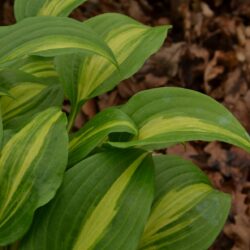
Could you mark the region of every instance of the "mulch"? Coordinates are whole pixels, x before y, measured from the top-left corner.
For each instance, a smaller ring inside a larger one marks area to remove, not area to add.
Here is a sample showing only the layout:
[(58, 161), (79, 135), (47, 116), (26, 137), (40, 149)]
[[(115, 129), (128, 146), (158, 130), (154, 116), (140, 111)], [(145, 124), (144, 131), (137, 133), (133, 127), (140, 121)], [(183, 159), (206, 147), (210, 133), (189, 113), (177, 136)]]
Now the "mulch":
[[(104, 12), (117, 12), (126, 14), (144, 23), (152, 26), (166, 24), (172, 24), (173, 28), (161, 50), (150, 58), (139, 72), (131, 78), (124, 81), (114, 90), (91, 100), (83, 108), (76, 122), (76, 128), (80, 127), (98, 112), (107, 107), (124, 103), (131, 96), (141, 90), (164, 86), (177, 86), (196, 90), (209, 95), (224, 105), (236, 116), (246, 129), (250, 133), (250, 0), (212, 0), (208, 1), (190, 0), (119, 0), (115, 1), (105, 0), (90, 0), (74, 11), (71, 16), (79, 20), (84, 20)], [(190, 142), (185, 147), (181, 145), (175, 146), (163, 151), (164, 153), (180, 155), (197, 163), (207, 174), (216, 188), (232, 195), (233, 199), (230, 215), (222, 233), (210, 250), (250, 250), (250, 155), (238, 148), (224, 143), (216, 142)], [(0, 25), (8, 25), (15, 22), (12, 9), (13, 1), (7, 0), (0, 2)]]

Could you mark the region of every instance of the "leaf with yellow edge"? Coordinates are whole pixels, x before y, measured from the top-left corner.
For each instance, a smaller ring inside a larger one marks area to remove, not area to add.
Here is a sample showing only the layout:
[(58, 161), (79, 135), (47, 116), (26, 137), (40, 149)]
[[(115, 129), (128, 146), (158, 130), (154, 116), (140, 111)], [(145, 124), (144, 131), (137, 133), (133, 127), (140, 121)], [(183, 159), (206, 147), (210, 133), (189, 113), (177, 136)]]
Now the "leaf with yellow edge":
[(107, 60), (97, 55), (85, 56), (85, 57), (77, 55), (60, 56), (56, 58), (56, 65), (63, 84), (66, 94), (73, 104), (76, 105), (90, 98), (101, 94), (112, 89), (122, 80), (131, 77), (142, 66), (146, 59), (160, 48), (166, 37), (170, 26), (150, 27), (142, 24), (124, 15), (118, 14), (110, 13), (97, 16), (86, 21), (84, 23), (101, 36), (111, 49), (118, 62), (119, 70)]
[(15, 9), (15, 16), (18, 22), (19, 21), (27, 17), (40, 16), (67, 16), (77, 7), (83, 3), (87, 1), (85, 0), (32, 0), (15, 0), (14, 11)]
[(29, 123), (17, 133), (10, 138), (1, 151), (0, 166), (0, 245), (6, 245), (22, 237), (29, 227), (32, 221), (33, 214), (37, 208), (42, 206), (52, 199), (61, 183), (67, 162), (67, 154), (68, 136), (66, 130), (66, 118), (58, 108), (50, 108), (40, 113)]
[(145, 151), (137, 150), (116, 150), (112, 149), (102, 153), (96, 154), (82, 161), (66, 172), (64, 181), (54, 200), (49, 204), (40, 210), (35, 217), (33, 225), (23, 241), (20, 250), (46, 250), (50, 249), (57, 250), (95, 250), (99, 249), (106, 250), (116, 249), (123, 250), (136, 250), (152, 204), (154, 189), (154, 171), (152, 159)]
[(151, 148), (162, 148), (174, 144), (186, 141), (197, 140), (202, 140), (207, 141), (218, 140), (236, 145), (250, 152), (250, 137), (246, 131), (237, 120), (225, 107), (214, 100), (210, 97), (194, 91), (181, 88), (167, 87), (143, 91), (132, 97), (121, 109), (130, 116), (137, 126), (139, 130), (138, 136), (134, 137), (132, 141), (121, 143), (112, 143), (113, 146), (122, 147), (127, 147), (134, 146)]
[(154, 160), (156, 171), (156, 194), (150, 217), (149, 218), (142, 238), (138, 250), (207, 250), (213, 242), (222, 229), (228, 215), (231, 203), (229, 195), (217, 191), (213, 189), (207, 177), (200, 169), (190, 162), (175, 156), (155, 156)]

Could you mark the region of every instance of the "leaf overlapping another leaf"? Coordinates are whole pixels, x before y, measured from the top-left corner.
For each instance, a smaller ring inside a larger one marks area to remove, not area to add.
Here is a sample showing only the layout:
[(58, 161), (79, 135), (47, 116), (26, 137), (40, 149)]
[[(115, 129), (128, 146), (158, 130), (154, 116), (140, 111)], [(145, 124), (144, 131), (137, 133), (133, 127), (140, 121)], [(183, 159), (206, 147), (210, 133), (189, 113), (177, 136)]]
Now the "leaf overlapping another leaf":
[(78, 53), (97, 54), (106, 58), (116, 65), (117, 64), (112, 52), (106, 44), (90, 29), (82, 23), (69, 18), (59, 17), (30, 17), (16, 24), (9, 26), (0, 28), (0, 68), (5, 66), (18, 59), (27, 58), (28, 55), (55, 56), (55, 55), (66, 54), (77, 52)]
[(42, 57), (36, 56), (28, 56), (30, 57), (20, 60), (19, 60), (12, 64), (10, 66), (11, 69), (19, 70), (26, 73), (30, 74), (36, 77), (43, 78), (55, 78), (55, 81), (58, 77), (58, 75), (55, 69), (53, 58)]
[(7, 129), (12, 129), (16, 130), (22, 127), (35, 115), (39, 112), (44, 110), (50, 107), (57, 106), (61, 106), (63, 101), (63, 91), (60, 84), (52, 79), (42, 79), (38, 78), (26, 73), (16, 70), (4, 70), (0, 72), (0, 83), (4, 83), (9, 89), (9, 95), (1, 98), (0, 102), (2, 106), (2, 113), (4, 128)]
[(138, 127), (139, 131), (138, 136), (129, 142), (117, 143), (110, 143), (114, 146), (121, 147), (139, 146), (146, 147), (150, 149), (161, 148), (174, 144), (194, 140), (200, 140), (209, 141), (218, 140), (233, 144), (250, 152), (250, 138), (248, 134), (235, 117), (223, 106), (211, 98), (195, 91), (179, 88), (170, 87), (162, 88), (143, 91), (131, 98), (121, 109), (128, 114)]
[(165, 156), (155, 156), (154, 160), (156, 172), (156, 191), (154, 204), (141, 241), (139, 249), (144, 250), (207, 250), (213, 242), (221, 230), (226, 220), (231, 204), (229, 195), (217, 191), (213, 189), (207, 177), (200, 169), (190, 162), (175, 156)]
[(66, 172), (66, 175), (62, 186), (53, 201), (47, 206), (40, 210), (34, 220), (33, 226), (22, 243), (21, 250), (46, 250), (50, 249), (57, 250), (67, 250), (71, 249), (78, 250), (96, 249), (109, 250), (111, 249), (130, 250), (136, 249), (145, 224), (150, 211), (151, 204), (153, 199), (154, 183), (154, 172), (152, 159), (145, 151), (137, 150), (116, 150), (112, 149), (105, 152), (94, 155), (84, 160)]
[(108, 139), (108, 135), (112, 133), (116, 133), (120, 132), (124, 133), (128, 133), (132, 135), (137, 135), (137, 128), (133, 122), (125, 113), (118, 109), (114, 108), (110, 108), (103, 111), (98, 114), (92, 119), (81, 129), (76, 133), (72, 134), (70, 138), (69, 149), (69, 167), (77, 163), (81, 160), (85, 158), (90, 152), (104, 141)]
[(85, 24), (99, 34), (112, 50), (118, 62), (119, 70), (107, 60), (97, 55), (86, 56), (76, 55), (72, 56), (70, 55), (60, 56), (56, 58), (56, 62), (57, 70), (59, 74), (67, 96), (73, 105), (80, 105), (89, 98), (99, 95), (114, 88), (120, 81), (133, 75), (143, 64), (148, 57), (158, 50), (163, 43), (165, 39), (170, 26), (151, 27), (143, 25), (140, 23), (124, 15), (119, 14), (109, 13), (92, 18), (84, 22)]
[(85, 0), (63, 0), (65, 1), (57, 0), (15, 0), (14, 11), (15, 9), (15, 16), (18, 22), (19, 21), (27, 17), (40, 16), (67, 16), (78, 6), (87, 1)]
[(2, 149), (0, 161), (0, 245), (5, 245), (19, 239), (28, 229), (32, 221), (34, 211), (39, 207), (45, 204), (52, 199), (61, 183), (67, 162), (67, 154), (68, 136), (66, 132), (66, 119), (61, 112), (56, 108), (50, 108), (40, 113), (36, 117), (9, 140)]

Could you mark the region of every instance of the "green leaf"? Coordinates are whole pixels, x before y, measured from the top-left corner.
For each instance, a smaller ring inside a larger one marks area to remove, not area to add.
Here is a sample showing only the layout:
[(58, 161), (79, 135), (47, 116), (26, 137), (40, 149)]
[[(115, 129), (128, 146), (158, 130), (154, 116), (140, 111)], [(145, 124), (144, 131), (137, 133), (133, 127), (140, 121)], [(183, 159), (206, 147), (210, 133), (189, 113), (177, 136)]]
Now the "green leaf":
[(57, 108), (50, 108), (36, 116), (32, 121), (10, 139), (5, 145), (1, 153), (0, 164), (0, 245), (6, 245), (20, 238), (28, 229), (31, 223), (34, 212), (38, 207), (42, 206), (52, 199), (61, 183), (67, 163), (67, 152), (68, 138), (66, 130), (66, 117)]
[(205, 174), (198, 168), (190, 162), (175, 156), (155, 156), (154, 161), (156, 168), (156, 195), (153, 207), (142, 238), (139, 249), (144, 250), (207, 250), (222, 229), (228, 215), (231, 203), (229, 195), (217, 191), (212, 188)]
[(0, 28), (0, 67), (6, 66), (12, 61), (19, 59), (26, 58), (30, 55), (51, 56), (66, 54), (77, 52), (78, 53), (97, 54), (106, 58), (116, 65), (117, 64), (112, 52), (107, 45), (103, 42), (101, 38), (84, 24), (78, 21), (69, 18), (59, 17), (31, 17), (11, 26), (3, 27)]
[(54, 62), (52, 58), (41, 57), (37, 56), (30, 56), (30, 57), (20, 60), (17, 61), (10, 65), (10, 68), (24, 72), (40, 78), (56, 78), (58, 77), (58, 73), (55, 69)]
[(92, 97), (99, 95), (113, 88), (122, 80), (130, 77), (142, 66), (146, 59), (160, 48), (166, 38), (167, 32), (170, 26), (152, 27), (146, 26), (126, 16), (119, 14), (110, 13), (97, 16), (86, 21), (84, 23), (92, 29), (102, 37), (112, 50), (119, 64), (119, 70), (107, 60), (97, 55), (83, 57), (78, 55), (67, 55), (56, 58), (56, 65), (67, 95), (73, 104), (77, 104)]
[(0, 151), (2, 146), (4, 134), (3, 130), (2, 117), (1, 111), (2, 113), (1, 108), (1, 104), (0, 107)]
[[(4, 96), (9, 95), (9, 94), (8, 90), (4, 87), (0, 85), (0, 152), (1, 150), (1, 149), (3, 141), (4, 134), (3, 129), (2, 115), (2, 111), (1, 102), (2, 96)], [(0, 83), (1, 85), (1, 81)]]
[(4, 128), (9, 129), (17, 129), (25, 125), (35, 114), (48, 108), (54, 106), (61, 106), (63, 101), (63, 91), (60, 83), (56, 83), (51, 82), (47, 79), (40, 79), (29, 74), (20, 71), (14, 70), (5, 70), (0, 72), (0, 82), (4, 84), (9, 86), (9, 96), (5, 96), (1, 98), (0, 102), (2, 106), (2, 113)]
[(200, 93), (190, 90), (179, 88), (167, 87), (143, 91), (131, 98), (126, 105), (122, 106), (123, 111), (128, 114), (138, 127), (139, 131), (138, 136), (129, 142), (123, 143), (112, 143), (113, 146), (121, 147), (140, 146), (150, 148), (160, 148), (185, 141), (198, 140), (210, 141), (214, 140), (218, 140), (236, 145), (250, 152), (250, 139), (249, 135), (233, 115), (223, 106), (211, 98)]
[(105, 140), (110, 133), (121, 132), (129, 133), (133, 135), (137, 135), (137, 129), (133, 122), (125, 113), (118, 109), (112, 108), (103, 111), (99, 113), (92, 119), (81, 129), (76, 133), (71, 135), (69, 146), (69, 167), (77, 163), (81, 160), (85, 158), (93, 149), (99, 145)]
[(0, 152), (2, 150), (2, 146), (3, 148), (4, 146), (11, 138), (16, 132), (16, 131), (10, 129), (7, 129), (3, 130), (3, 137), (2, 144), (0, 148)]
[(57, 0), (15, 0), (15, 4), (14, 7), (16, 20), (19, 21), (23, 19), (28, 17), (39, 16), (67, 16), (77, 7), (83, 3), (87, 1), (85, 0), (63, 0), (65, 1)]
[[(6, 88), (2, 86), (0, 86), (0, 96), (9, 96), (10, 95), (7, 88)], [(1, 84), (1, 83), (0, 82), (0, 84)]]
[(116, 249), (123, 250), (135, 250), (137, 247), (152, 204), (154, 187), (154, 171), (152, 159), (145, 151), (133, 150), (112, 150), (91, 156), (67, 171), (63, 183), (54, 200), (47, 206), (41, 209), (36, 216), (32, 227), (23, 242), (20, 250), (46, 250), (50, 249), (57, 250), (85, 250), (90, 249), (95, 250), (99, 249), (106, 250)]

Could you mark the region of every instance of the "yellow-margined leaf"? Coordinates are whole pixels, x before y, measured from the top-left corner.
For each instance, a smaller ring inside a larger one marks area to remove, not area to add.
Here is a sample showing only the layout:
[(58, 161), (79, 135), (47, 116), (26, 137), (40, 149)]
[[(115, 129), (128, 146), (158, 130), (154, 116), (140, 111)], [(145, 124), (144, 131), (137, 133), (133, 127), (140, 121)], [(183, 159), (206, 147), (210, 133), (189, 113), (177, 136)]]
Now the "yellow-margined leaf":
[(152, 159), (145, 151), (135, 150), (116, 150), (112, 149), (105, 152), (94, 155), (84, 160), (66, 172), (64, 181), (54, 200), (49, 204), (39, 211), (35, 217), (33, 225), (22, 243), (21, 250), (46, 250), (50, 249), (57, 250), (95, 250), (99, 249), (106, 250), (116, 249), (123, 250), (136, 250), (147, 218), (149, 214), (154, 192), (154, 171)]
[(202, 94), (194, 91), (180, 88), (166, 87), (141, 92), (130, 99), (121, 109), (128, 114), (138, 127), (139, 131), (138, 136), (133, 138), (131, 142), (117, 143), (112, 143), (113, 146), (122, 147), (138, 146), (150, 148), (162, 148), (169, 145), (192, 140), (202, 140), (207, 141), (218, 140), (233, 144), (250, 152), (250, 137), (246, 131), (232, 114), (223, 106), (208, 96)]
[(40, 16), (67, 16), (78, 6), (85, 2), (87, 0), (32, 0), (15, 0), (15, 4), (14, 6), (15, 12), (15, 16), (18, 22), (19, 21), (27, 17)]
[(221, 230), (226, 220), (231, 204), (229, 196), (213, 189), (208, 179), (202, 171), (190, 162), (175, 156), (156, 156), (154, 159), (156, 170), (156, 192), (154, 204), (138, 249), (141, 250), (207, 250)]
[(57, 55), (77, 52), (78, 53), (97, 54), (106, 58), (115, 64), (117, 64), (112, 52), (102, 39), (87, 26), (80, 22), (72, 19), (61, 17), (30, 17), (16, 24), (9, 26), (0, 28), (0, 67), (3, 67), (18, 59), (26, 58), (29, 55), (53, 56)]
[(66, 130), (66, 117), (56, 108), (50, 108), (40, 113), (29, 123), (9, 140), (2, 149), (0, 161), (0, 245), (5, 245), (19, 239), (28, 229), (31, 223), (34, 212), (38, 207), (42, 206), (52, 199), (61, 183), (67, 162), (67, 152), (68, 138)]

